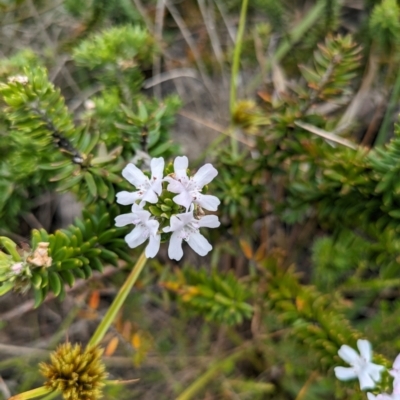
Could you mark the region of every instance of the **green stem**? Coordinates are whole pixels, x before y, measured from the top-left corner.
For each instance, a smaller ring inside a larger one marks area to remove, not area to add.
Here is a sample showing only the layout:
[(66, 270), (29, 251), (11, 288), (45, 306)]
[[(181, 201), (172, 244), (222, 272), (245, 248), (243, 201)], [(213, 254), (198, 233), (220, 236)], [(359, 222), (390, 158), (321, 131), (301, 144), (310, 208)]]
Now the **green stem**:
[(58, 396), (59, 394), (60, 396), (60, 392), (56, 391), (52, 392), (48, 395), (47, 396), (42, 398), (41, 400), (51, 400)]
[(116, 316), (119, 311), (141, 272), (147, 260), (144, 251), (137, 261), (129, 276), (119, 291), (111, 306), (110, 307), (87, 345), (87, 347), (95, 346), (99, 344), (103, 338), (108, 329), (113, 322)]
[[(236, 102), (237, 90), (237, 83), (240, 63), (240, 59), (242, 44), (246, 22), (246, 21), (249, 0), (243, 0), (242, 3), (240, 18), (237, 36), (235, 45), (233, 58), (231, 78), (230, 97), (230, 113), (232, 118)], [(234, 131), (232, 131), (231, 142), (232, 150), (233, 154), (237, 154), (238, 150), (238, 145)]]
[(51, 392), (52, 392), (52, 389), (51, 389), (44, 386), (24, 392), (11, 397), (9, 400), (22, 400), (31, 399), (42, 396), (46, 395)]
[(203, 374), (196, 379), (187, 389), (176, 398), (176, 400), (189, 400), (193, 398), (199, 391), (206, 387), (210, 380), (214, 378), (221, 371), (228, 367), (235, 361), (240, 358), (249, 351), (250, 347), (248, 346), (242, 346), (242, 347), (224, 359), (216, 362)]

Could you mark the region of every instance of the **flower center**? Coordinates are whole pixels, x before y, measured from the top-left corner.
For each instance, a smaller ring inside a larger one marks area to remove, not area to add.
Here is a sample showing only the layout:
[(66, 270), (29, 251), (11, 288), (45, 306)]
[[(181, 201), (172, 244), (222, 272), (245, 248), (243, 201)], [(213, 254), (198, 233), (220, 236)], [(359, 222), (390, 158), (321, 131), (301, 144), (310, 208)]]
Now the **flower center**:
[(354, 371), (357, 375), (365, 368), (368, 363), (367, 362), (363, 357), (360, 357), (356, 362), (352, 364)]

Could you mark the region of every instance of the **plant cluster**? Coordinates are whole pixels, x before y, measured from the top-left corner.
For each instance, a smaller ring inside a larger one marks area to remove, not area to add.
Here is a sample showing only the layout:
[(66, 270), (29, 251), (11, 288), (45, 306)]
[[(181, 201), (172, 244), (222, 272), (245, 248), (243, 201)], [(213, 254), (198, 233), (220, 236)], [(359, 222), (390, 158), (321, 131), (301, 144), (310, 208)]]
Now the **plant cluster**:
[[(14, 398), (30, 398), (60, 393), (66, 399), (100, 399), (103, 391), (117, 382), (109, 380), (101, 355), (113, 355), (120, 339), (131, 353), (132, 366), (141, 367), (158, 351), (155, 365), (170, 363), (159, 368), (173, 383), (164, 397), (174, 394), (180, 400), (192, 399), (202, 390), (228, 398), (284, 400), (288, 398), (374, 400), (399, 399), (399, 355), (391, 368), (389, 361), (400, 351), (397, 328), (400, 257), (400, 186), (399, 182), (400, 126), (396, 125), (391, 142), (371, 148), (357, 140), (354, 112), (364, 86), (362, 66), (378, 57), (385, 88), (396, 82), (389, 103), (395, 105), (400, 89), (398, 76), (399, 6), (395, 0), (369, 1), (359, 35), (339, 34), (342, 4), (338, 1), (316, 0), (301, 23), (291, 27), (290, 1), (259, 0), (250, 5), (249, 16), (261, 7), (270, 20), (244, 35), (248, 1), (241, 2), (241, 13), (233, 56), (230, 126), (226, 128), (229, 138), (218, 138), (207, 153), (211, 160), (191, 173), (188, 159), (170, 139), (170, 130), (181, 101), (175, 96), (155, 99), (141, 91), (146, 72), (166, 50), (159, 37), (143, 27), (116, 23), (105, 30), (107, 17), (133, 21), (139, 19), (137, 10), (131, 14), (126, 1), (91, 1), (85, 10), (80, 2), (66, 1), (67, 12), (86, 21), (82, 32), (61, 46), (70, 55), (71, 70), (85, 94), (77, 106), (49, 77), (49, 61), (25, 50), (0, 62), (0, 296), (20, 294), (33, 297), (37, 308), (51, 295), (62, 301), (78, 279), (87, 280), (103, 272), (105, 266), (128, 267), (121, 285), (85, 346), (66, 342), (50, 355), (51, 363), (40, 363), (44, 385)], [(22, 229), (25, 216), (34, 216), (36, 204), (47, 194), (71, 193), (84, 209), (71, 225), (57, 229)], [(255, 98), (236, 99), (239, 61), (246, 65), (248, 52), (241, 52), (242, 42), (254, 39), (263, 82)], [(170, 372), (189, 367), (173, 352), (184, 347), (199, 349), (200, 366), (178, 385)], [(192, 47), (179, 13), (187, 5), (165, 2), (169, 23), (174, 20)], [(218, 0), (210, 12), (209, 2), (197, 1), (194, 10), (224, 19), (226, 11)], [(121, 322), (111, 340), (105, 335), (117, 317)], [(155, 307), (162, 316), (153, 326), (151, 312)], [(240, 5), (236, 0), (225, 4), (231, 12)], [(376, 33), (360, 40), (362, 28)], [(378, 345), (374, 356), (366, 336)], [(98, 305), (94, 295), (89, 302), (94, 313)], [(270, 57), (263, 59), (261, 50), (268, 50)], [(184, 251), (185, 241), (195, 253)], [(202, 70), (197, 52), (192, 56)], [(377, 143), (388, 135), (380, 131)], [(219, 229), (200, 233), (202, 227)], [(141, 255), (137, 249), (146, 243)], [(162, 14), (157, 5), (157, 19)]]

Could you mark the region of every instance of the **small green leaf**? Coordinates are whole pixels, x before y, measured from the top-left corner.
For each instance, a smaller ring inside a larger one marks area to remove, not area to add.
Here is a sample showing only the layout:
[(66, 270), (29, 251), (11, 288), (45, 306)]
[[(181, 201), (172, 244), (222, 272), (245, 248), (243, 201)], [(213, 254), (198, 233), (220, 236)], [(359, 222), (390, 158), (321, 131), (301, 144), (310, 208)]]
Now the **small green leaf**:
[(97, 197), (97, 188), (93, 177), (90, 172), (85, 172), (84, 174), (84, 178), (87, 184), (87, 186), (91, 195), (95, 198)]

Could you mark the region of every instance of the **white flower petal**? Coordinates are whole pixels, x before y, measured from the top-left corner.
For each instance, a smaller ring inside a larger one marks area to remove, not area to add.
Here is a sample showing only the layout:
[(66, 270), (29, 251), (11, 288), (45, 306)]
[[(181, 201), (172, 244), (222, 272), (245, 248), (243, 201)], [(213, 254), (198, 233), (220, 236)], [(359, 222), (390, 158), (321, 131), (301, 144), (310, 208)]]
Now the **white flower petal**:
[(359, 354), (353, 349), (350, 346), (346, 345), (342, 345), (338, 352), (339, 357), (349, 364), (353, 364), (357, 362), (360, 358)]
[(173, 232), (177, 230), (178, 223), (179, 224), (181, 224), (180, 220), (175, 216), (171, 216), (170, 222), (170, 226), (166, 227), (163, 228), (162, 231), (167, 233), (169, 232)]
[(368, 392), (367, 394), (368, 399), (377, 400), (396, 400), (396, 396), (390, 395), (385, 393), (379, 394), (376, 396), (375, 396), (371, 394), (371, 396), (368, 396), (369, 394)]
[(162, 191), (162, 177), (161, 179), (153, 180), (152, 179), (151, 188), (157, 195), (160, 195)]
[(196, 202), (198, 204), (203, 208), (210, 211), (215, 211), (217, 210), (220, 203), (220, 201), (216, 196), (208, 195), (200, 195)]
[(148, 229), (150, 233), (150, 235), (155, 236), (157, 233), (159, 227), (159, 223), (158, 221), (154, 219), (150, 219), (146, 224), (146, 226)]
[(354, 371), (353, 368), (348, 368), (339, 366), (334, 368), (335, 376), (336, 374), (337, 379), (342, 380), (348, 380), (353, 379), (357, 377), (357, 375)]
[(377, 396), (375, 396), (375, 395), (371, 393), (367, 393), (367, 396), (368, 400), (377, 400)]
[(201, 227), (216, 228), (220, 226), (220, 223), (217, 216), (215, 215), (206, 215), (201, 218), (198, 223), (200, 228)]
[(161, 157), (157, 158), (153, 158), (151, 161), (151, 168), (152, 178), (155, 178), (161, 182), (162, 178), (163, 178), (164, 166), (164, 159)]
[(138, 192), (133, 192), (121, 191), (116, 194), (116, 198), (117, 198), (116, 202), (123, 205), (127, 205), (134, 204), (136, 200), (140, 197), (138, 194)]
[(179, 232), (174, 232), (171, 236), (169, 245), (168, 250), (168, 255), (170, 259), (174, 259), (178, 261), (182, 258), (183, 254), (182, 245), (182, 237), (181, 239), (178, 233)]
[(144, 204), (144, 202), (148, 202), (153, 204), (157, 203), (158, 199), (158, 197), (156, 193), (152, 190), (151, 189), (146, 191), (141, 199), (141, 203), (139, 204)]
[(180, 157), (176, 157), (174, 161), (174, 171), (177, 179), (180, 179), (184, 177), (187, 177), (188, 162), (188, 158), (186, 156), (182, 156)]
[(393, 394), (399, 395), (400, 397), (400, 380), (396, 377), (393, 382)]
[(129, 182), (136, 187), (140, 186), (141, 185), (149, 179), (143, 174), (143, 172), (134, 165), (130, 163), (123, 169), (122, 174), (125, 179)]
[(183, 225), (187, 225), (191, 223), (192, 222), (199, 222), (193, 216), (193, 207), (191, 207), (189, 211), (184, 213), (178, 214), (177, 216), (180, 220)]
[(170, 192), (175, 193), (180, 193), (185, 190), (186, 190), (182, 183), (171, 177), (167, 176), (164, 180), (168, 182), (167, 190)]
[(140, 221), (139, 223), (143, 225), (146, 225), (149, 220), (151, 216), (151, 214), (149, 211), (139, 208), (140, 209), (135, 208), (135, 212), (132, 207), (133, 212), (138, 220)]
[(174, 232), (179, 230), (183, 228), (184, 224), (182, 222), (177, 216), (173, 215), (170, 220), (170, 226), (168, 227), (163, 228), (163, 231), (166, 232)]
[(370, 362), (372, 358), (372, 348), (370, 342), (367, 340), (359, 339), (357, 342), (357, 346), (360, 352), (360, 355), (368, 362)]
[(396, 358), (393, 364), (393, 369), (398, 370), (399, 370), (399, 374), (400, 372), (400, 353)]
[(134, 223), (133, 221), (137, 218), (134, 217), (136, 217), (134, 213), (126, 213), (128, 214), (123, 214), (116, 217), (115, 218), (115, 226), (119, 227), (126, 226), (126, 225)]
[(365, 368), (358, 373), (358, 377), (360, 384), (360, 388), (361, 390), (368, 389), (372, 389), (376, 386), (374, 381), (368, 373), (368, 372)]
[(375, 382), (379, 382), (381, 378), (381, 372), (386, 369), (385, 368), (384, 366), (373, 363), (368, 363), (365, 367), (366, 372), (368, 373)]
[(129, 234), (125, 236), (125, 240), (130, 248), (134, 248), (142, 244), (149, 237), (145, 234), (146, 230), (143, 226), (139, 225), (138, 224)]
[(149, 242), (146, 248), (145, 253), (145, 254), (147, 258), (154, 258), (158, 252), (160, 247), (160, 243), (161, 237), (160, 235), (150, 235), (149, 238)]
[(193, 201), (193, 199), (191, 195), (185, 190), (178, 195), (173, 198), (173, 200), (175, 203), (184, 207), (187, 209), (189, 208)]
[(210, 182), (218, 175), (218, 171), (211, 165), (213, 164), (205, 164), (205, 165), (201, 167), (193, 177), (193, 181), (201, 188)]
[(204, 256), (209, 253), (208, 252), (212, 250), (212, 247), (205, 237), (201, 234), (199, 232), (195, 232), (190, 235), (188, 239), (188, 243), (191, 248), (197, 253), (202, 256)]

